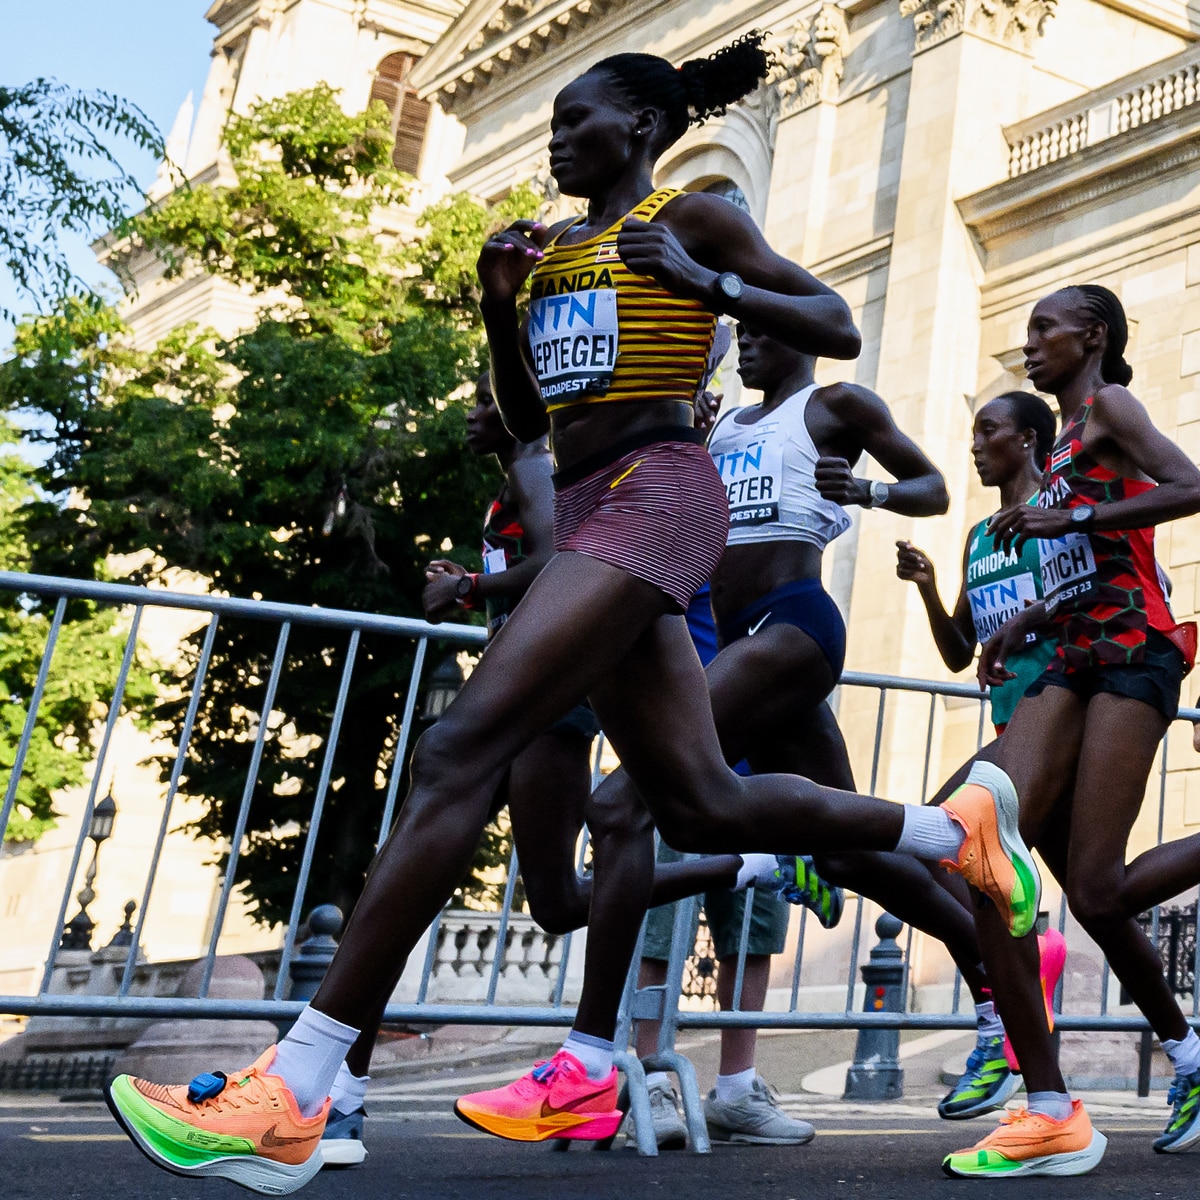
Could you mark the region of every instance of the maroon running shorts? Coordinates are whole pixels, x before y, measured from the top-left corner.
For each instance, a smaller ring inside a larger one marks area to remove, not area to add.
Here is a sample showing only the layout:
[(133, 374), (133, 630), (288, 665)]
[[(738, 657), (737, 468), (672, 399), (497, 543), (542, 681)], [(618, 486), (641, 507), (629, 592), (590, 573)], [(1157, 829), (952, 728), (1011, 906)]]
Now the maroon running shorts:
[[(584, 553), (621, 569), (662, 589), (683, 611), (719, 563), (725, 547), (729, 525), (727, 496), (717, 470), (697, 431), (685, 428), (648, 431), (556, 474), (554, 524), (556, 550)], [(655, 438), (647, 444), (629, 444), (641, 442), (651, 432)]]

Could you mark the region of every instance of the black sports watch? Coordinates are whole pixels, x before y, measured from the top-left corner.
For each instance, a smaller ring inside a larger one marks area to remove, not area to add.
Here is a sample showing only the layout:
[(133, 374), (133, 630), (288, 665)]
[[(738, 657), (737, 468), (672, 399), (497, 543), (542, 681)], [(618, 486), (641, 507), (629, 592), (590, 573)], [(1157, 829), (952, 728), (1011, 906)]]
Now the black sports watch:
[(477, 586), (477, 574), (468, 573), (459, 577), (455, 587), (455, 593), (459, 605), (465, 608), (471, 608), (473, 599)]
[(740, 276), (733, 272), (723, 272), (717, 276), (714, 287), (717, 311), (725, 314), (728, 310), (728, 305), (741, 299), (744, 293), (745, 285)]
[(1070, 511), (1070, 519), (1073, 526), (1085, 526), (1091, 524), (1094, 519), (1095, 513), (1095, 507), (1090, 505), (1085, 504), (1073, 507)]

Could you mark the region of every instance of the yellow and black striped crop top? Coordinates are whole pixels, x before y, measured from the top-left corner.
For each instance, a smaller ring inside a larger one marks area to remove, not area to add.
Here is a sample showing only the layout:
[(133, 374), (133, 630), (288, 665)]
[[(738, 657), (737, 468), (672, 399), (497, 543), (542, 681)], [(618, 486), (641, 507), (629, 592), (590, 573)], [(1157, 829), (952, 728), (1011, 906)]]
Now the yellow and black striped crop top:
[[(585, 241), (562, 246), (557, 236), (546, 248), (532, 275), (529, 336), (534, 368), (548, 412), (576, 405), (610, 401), (690, 400), (702, 379), (717, 319), (700, 302), (671, 294), (651, 277), (634, 274), (619, 259), (615, 240), (625, 216), (604, 232)], [(679, 191), (660, 188), (626, 215), (650, 221)]]

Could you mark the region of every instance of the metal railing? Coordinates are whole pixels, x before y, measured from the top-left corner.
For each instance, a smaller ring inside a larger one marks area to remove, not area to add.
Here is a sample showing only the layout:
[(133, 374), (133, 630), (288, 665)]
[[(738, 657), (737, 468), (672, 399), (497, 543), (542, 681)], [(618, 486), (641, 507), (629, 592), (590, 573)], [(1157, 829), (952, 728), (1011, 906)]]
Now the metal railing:
[[(312, 864), (360, 641), (366, 632), (404, 639), (415, 644), (413, 667), (396, 721), (398, 730), (380, 818), (381, 839), (391, 827), (421, 691), (429, 641), (478, 650), (485, 642), (483, 630), (376, 615), (0, 572), (0, 589), (54, 600), (54, 614), (0, 811), (0, 832), (8, 825), (70, 599), (84, 599), (119, 607), (128, 613), (125, 650), (104, 723), (96, 739), (92, 775), (37, 990), (33, 995), (0, 995), (0, 1014), (127, 1018), (206, 1017), (288, 1019), (303, 1006), (287, 998), (289, 968), (303, 914), (327, 898), (313, 893)], [(110, 993), (52, 991), (64, 921), (117, 724), (144, 611), (157, 608), (191, 610), (207, 617), (154, 841), (146, 860), (136, 927)], [(141, 936), (156, 900), (163, 854), (220, 622), (265, 621), (278, 627), (270, 670), (263, 673), (260, 717), (246, 752), (246, 774), (210, 935), (199, 959), (205, 964), (196, 996), (138, 994), (147, 973), (137, 959)], [(321, 766), (283, 942), (279, 972), (270, 998), (258, 1001), (217, 999), (208, 995), (238, 873), (238, 864), (272, 711), (287, 666), (290, 631), (302, 625), (321, 627), (346, 644), (340, 672), (330, 654), (330, 683), (337, 691), (327, 734), (320, 746)], [(750, 908), (743, 926), (734, 1007), (725, 1012), (690, 1010), (677, 1002), (692, 936), (687, 901), (679, 905), (668, 987), (657, 1000), (628, 985), (623, 1018), (662, 1017), (670, 1046), (676, 1029), (751, 1026), (766, 1028), (973, 1028), (975, 1014), (961, 1003), (960, 980), (953, 976), (952, 1002), (939, 1011), (915, 1011), (907, 979), (902, 1012), (862, 1012), (856, 1002), (864, 925), (876, 910), (860, 896), (847, 910), (839, 931), (816, 929), (801, 909), (785, 1004), (771, 1011), (751, 1012), (739, 1007)], [(387, 1020), (499, 1025), (566, 1026), (575, 1016), (568, 992), (578, 979), (578, 942), (568, 935), (531, 949), (527, 917), (512, 912), (519, 863), (513, 848), (501, 910), (492, 916), (496, 935), (476, 936), (481, 961), (471, 963), (480, 983), (469, 1003), (439, 1000), (439, 971), (459, 971), (462, 962), (444, 952), (443, 922), (463, 924), (461, 915), (442, 913), (411, 958), (409, 997), (388, 1008)], [(983, 743), (987, 700), (973, 686), (848, 672), (842, 679), (843, 696), (875, 692), (873, 743), (861, 774), (873, 792), (886, 762), (885, 735), (890, 706), (906, 696), (928, 696), (923, 729), (914, 723), (903, 728), (904, 750), (923, 748), (920, 799), (936, 788), (935, 735), (949, 703), (978, 707), (978, 721), (971, 720), (976, 745)], [(1099, 998), (1061, 1016), (1061, 1029), (1145, 1029), (1141, 1016), (1110, 1012), (1108, 968), (1103, 969)], [(546, 985), (538, 1000), (513, 1003), (505, 981), (515, 953), (525, 955), (516, 972)], [(1162, 841), (1167, 812), (1168, 748), (1164, 740), (1159, 770), (1158, 835)], [(908, 930), (904, 961), (912, 963), (913, 931)], [(1066, 928), (1066, 900), (1060, 902), (1057, 925)], [(1197, 710), (1180, 710), (1183, 719), (1200, 719)], [(1188, 946), (1195, 978), (1195, 939)], [(1192, 996), (1191, 1015), (1197, 1017), (1199, 998)], [(578, 867), (583, 869), (585, 844), (580, 845)], [(0, 912), (5, 899), (0, 873)]]

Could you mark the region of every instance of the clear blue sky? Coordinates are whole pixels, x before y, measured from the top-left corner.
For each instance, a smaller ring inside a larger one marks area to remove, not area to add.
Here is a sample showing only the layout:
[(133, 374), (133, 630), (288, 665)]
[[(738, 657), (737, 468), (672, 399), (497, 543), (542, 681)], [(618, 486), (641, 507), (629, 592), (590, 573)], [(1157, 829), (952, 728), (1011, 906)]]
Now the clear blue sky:
[[(198, 104), (208, 69), (214, 29), (203, 18), (212, 0), (38, 0), (33, 3), (0, 0), (3, 11), (0, 38), (0, 81), (13, 85), (48, 76), (77, 88), (100, 88), (123, 95), (141, 107), (166, 135), (185, 96), (191, 90)], [(79, 274), (90, 281), (101, 281), (107, 274), (97, 266), (84, 239), (70, 243), (71, 262)], [(153, 180), (156, 164), (128, 146), (120, 146), (120, 157), (145, 187)], [(0, 276), (0, 302), (7, 307), (25, 307), (6, 280)], [(9, 329), (0, 326), (0, 348), (8, 343)]]

